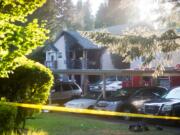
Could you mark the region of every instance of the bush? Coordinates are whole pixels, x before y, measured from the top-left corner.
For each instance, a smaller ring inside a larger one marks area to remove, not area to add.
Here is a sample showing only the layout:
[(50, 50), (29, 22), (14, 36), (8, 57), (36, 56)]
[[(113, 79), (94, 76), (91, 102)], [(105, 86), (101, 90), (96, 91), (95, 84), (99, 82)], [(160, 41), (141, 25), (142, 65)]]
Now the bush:
[(2, 132), (6, 131), (10, 131), (14, 129), (15, 125), (15, 120), (17, 112), (17, 108), (9, 105), (2, 101), (0, 101), (0, 134), (2, 134)]
[[(38, 63), (34, 62), (30, 60), (26, 60), (21, 62), (22, 65), (14, 70), (14, 73), (9, 74), (9, 78), (0, 78), (0, 84), (2, 84), (0, 87), (0, 97), (6, 97), (9, 101), (14, 102), (25, 103), (42, 104), (46, 103), (47, 100), (50, 92), (50, 90), (53, 84), (53, 77), (51, 71), (42, 65)], [(16, 126), (18, 127), (22, 124), (23, 128), (25, 125), (25, 119), (30, 116), (36, 111), (32, 109), (27, 109), (18, 107), (16, 121)]]

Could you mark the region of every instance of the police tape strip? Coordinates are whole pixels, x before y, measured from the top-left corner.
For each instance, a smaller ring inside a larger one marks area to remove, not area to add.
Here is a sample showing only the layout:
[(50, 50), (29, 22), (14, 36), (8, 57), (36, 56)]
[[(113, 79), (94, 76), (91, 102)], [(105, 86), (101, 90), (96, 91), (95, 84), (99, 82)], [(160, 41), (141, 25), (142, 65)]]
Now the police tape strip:
[(164, 116), (150, 115), (144, 114), (128, 113), (122, 112), (106, 111), (99, 110), (87, 109), (83, 109), (71, 108), (56, 106), (42, 105), (32, 104), (18, 103), (6, 102), (5, 104), (19, 107), (35, 109), (47, 110), (51, 111), (68, 112), (74, 113), (87, 114), (98, 115), (115, 116), (126, 116), (130, 117), (145, 118), (161, 119), (172, 120), (180, 120), (180, 117), (168, 116)]

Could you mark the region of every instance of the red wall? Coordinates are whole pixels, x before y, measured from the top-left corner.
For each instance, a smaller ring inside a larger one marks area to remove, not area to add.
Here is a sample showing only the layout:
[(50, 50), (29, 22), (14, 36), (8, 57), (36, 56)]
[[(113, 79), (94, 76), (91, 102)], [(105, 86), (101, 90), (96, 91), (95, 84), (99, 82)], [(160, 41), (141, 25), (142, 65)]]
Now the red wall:
[(180, 86), (180, 76), (173, 76), (175, 77), (170, 77), (170, 86), (173, 87)]

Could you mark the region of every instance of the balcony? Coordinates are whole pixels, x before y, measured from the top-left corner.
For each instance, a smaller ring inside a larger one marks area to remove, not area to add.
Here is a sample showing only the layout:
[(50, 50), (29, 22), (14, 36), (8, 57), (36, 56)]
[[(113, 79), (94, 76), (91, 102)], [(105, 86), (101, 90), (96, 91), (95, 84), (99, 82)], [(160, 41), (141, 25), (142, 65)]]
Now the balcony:
[(82, 59), (83, 60), (79, 60), (78, 59), (74, 60), (70, 60), (69, 63), (69, 69), (98, 69), (99, 67), (97, 63), (98, 62), (92, 61), (87, 61), (87, 65), (86, 62), (86, 61)]

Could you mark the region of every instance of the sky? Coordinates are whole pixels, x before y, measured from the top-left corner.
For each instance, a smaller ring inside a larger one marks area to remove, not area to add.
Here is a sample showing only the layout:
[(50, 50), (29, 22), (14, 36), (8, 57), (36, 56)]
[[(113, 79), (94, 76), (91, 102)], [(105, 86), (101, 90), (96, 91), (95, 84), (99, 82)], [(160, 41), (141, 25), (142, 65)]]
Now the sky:
[[(91, 7), (92, 11), (92, 15), (95, 15), (97, 12), (101, 3), (102, 3), (106, 0), (89, 0), (92, 6)], [(78, 0), (72, 0), (72, 1), (74, 4), (77, 3)], [(84, 2), (87, 0), (82, 0)]]

